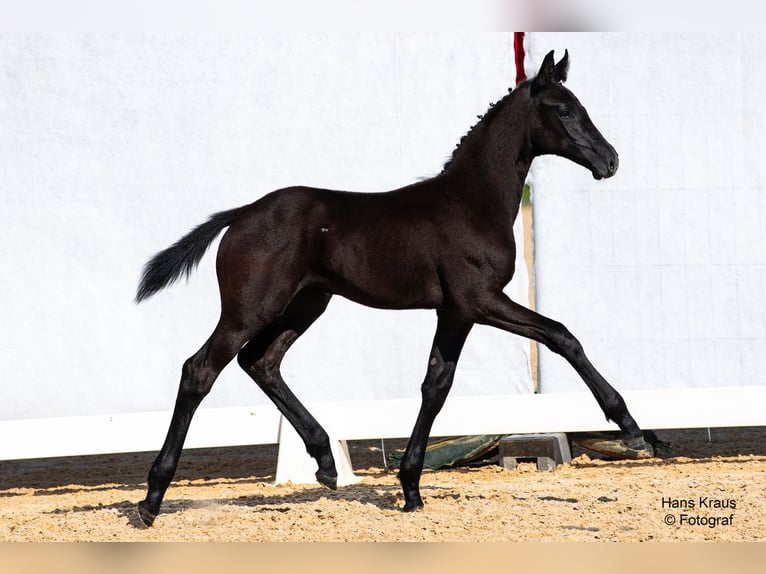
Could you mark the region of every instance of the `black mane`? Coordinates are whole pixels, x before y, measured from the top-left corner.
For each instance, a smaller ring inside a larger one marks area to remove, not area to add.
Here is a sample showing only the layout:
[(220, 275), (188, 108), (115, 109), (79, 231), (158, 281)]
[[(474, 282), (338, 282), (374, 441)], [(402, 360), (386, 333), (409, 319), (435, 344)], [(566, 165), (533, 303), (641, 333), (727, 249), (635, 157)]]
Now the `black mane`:
[(513, 92), (512, 88), (509, 88), (507, 94), (501, 99), (494, 103), (490, 103), (487, 111), (482, 115), (477, 116), (479, 121), (472, 126), (466, 134), (462, 136), (455, 148), (449, 160), (443, 166), (441, 174), (448, 170), (465, 144), (470, 143), (481, 130), (492, 121), (497, 114), (504, 106), (510, 98)]

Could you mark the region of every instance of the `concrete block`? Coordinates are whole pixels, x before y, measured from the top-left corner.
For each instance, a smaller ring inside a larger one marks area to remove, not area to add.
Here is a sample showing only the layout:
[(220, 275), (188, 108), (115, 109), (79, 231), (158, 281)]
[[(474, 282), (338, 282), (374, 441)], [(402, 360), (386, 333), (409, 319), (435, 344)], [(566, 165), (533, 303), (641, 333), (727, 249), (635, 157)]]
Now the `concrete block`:
[(567, 438), (565, 433), (546, 433), (544, 434), (532, 434), (510, 435), (502, 439), (499, 444), (500, 465), (507, 469), (514, 469), (519, 461), (534, 460), (537, 464), (538, 471), (553, 471), (557, 465), (571, 462), (571, 455)]

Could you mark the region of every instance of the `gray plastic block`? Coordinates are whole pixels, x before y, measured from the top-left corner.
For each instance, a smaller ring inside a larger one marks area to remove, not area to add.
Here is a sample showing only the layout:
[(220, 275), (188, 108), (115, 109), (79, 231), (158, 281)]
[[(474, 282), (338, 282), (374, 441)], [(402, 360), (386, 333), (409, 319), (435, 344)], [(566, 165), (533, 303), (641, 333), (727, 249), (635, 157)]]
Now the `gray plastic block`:
[(546, 433), (544, 434), (530, 434), (510, 435), (501, 439), (499, 445), (500, 465), (507, 469), (514, 469), (520, 460), (536, 460), (538, 471), (553, 471), (557, 465), (571, 462), (571, 455), (567, 438), (564, 433)]

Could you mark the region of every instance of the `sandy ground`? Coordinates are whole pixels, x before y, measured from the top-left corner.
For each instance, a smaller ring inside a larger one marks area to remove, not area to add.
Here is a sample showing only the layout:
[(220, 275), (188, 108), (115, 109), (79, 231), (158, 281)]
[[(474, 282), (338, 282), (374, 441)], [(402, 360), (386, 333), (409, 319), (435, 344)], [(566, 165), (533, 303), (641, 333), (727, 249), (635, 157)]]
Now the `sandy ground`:
[[(493, 464), (477, 467), (424, 472), (421, 486), (426, 508), (410, 515), (399, 511), (403, 501), (394, 470), (384, 468), (379, 441), (354, 442), (349, 444), (355, 472), (363, 480), (335, 492), (313, 485), (272, 485), (276, 463), (276, 446), (265, 446), (185, 451), (176, 479), (168, 491), (162, 512), (151, 529), (139, 527), (134, 503), (143, 498), (146, 474), (155, 453), (0, 462), (0, 541), (590, 541), (595, 540), (618, 541), (754, 541), (766, 539), (766, 428), (714, 429), (709, 443), (707, 430), (657, 431), (660, 438), (671, 443), (674, 454), (643, 461), (609, 461), (573, 448), (573, 462), (550, 472), (538, 472), (532, 463), (524, 463), (511, 472)], [(386, 441), (386, 450), (403, 446), (403, 441)]]

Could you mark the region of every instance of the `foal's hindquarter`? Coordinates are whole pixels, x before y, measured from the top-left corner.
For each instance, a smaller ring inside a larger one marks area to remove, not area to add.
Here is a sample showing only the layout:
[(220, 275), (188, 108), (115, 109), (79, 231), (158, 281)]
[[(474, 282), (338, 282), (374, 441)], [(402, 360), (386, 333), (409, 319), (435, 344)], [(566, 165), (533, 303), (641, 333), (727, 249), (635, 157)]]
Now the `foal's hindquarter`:
[[(421, 387), (422, 405), (398, 472), (407, 512), (423, 507), (419, 486), (428, 435), (451, 387), (462, 347), (474, 323), (486, 324), (536, 340), (562, 356), (577, 370), (608, 418), (621, 428), (625, 442), (635, 448), (643, 448), (643, 436), (621, 397), (589, 362), (579, 342), (564, 326), (510, 300), (502, 290), (514, 273), (515, 247), (512, 229), (519, 207), (524, 179), (534, 156), (553, 152), (590, 168), (596, 178), (612, 176), (617, 167), (617, 155), (592, 124), (576, 98), (560, 85), (566, 77), (567, 57), (555, 66), (549, 53), (537, 78), (521, 85), (471, 130), (441, 175), (388, 193), (354, 193), (298, 187), (276, 191), (246, 207), (218, 214), (150, 262), (139, 290), (139, 301), (167, 285), (196, 262), (218, 232), (228, 226), (218, 249), (217, 270), (221, 299), (221, 315), (215, 330), (199, 351), (184, 363), (177, 400), (165, 443), (149, 473), (147, 497), (139, 505), (139, 514), (146, 525), (152, 525), (176, 468), (191, 417), (221, 371), (234, 357), (298, 432), (318, 466), (317, 481), (335, 489), (337, 475), (327, 433), (290, 391), (279, 370), (286, 351), (324, 311), (333, 293), (365, 305), (388, 309), (428, 308), (437, 310), (437, 327)], [(560, 126), (556, 122), (570, 122), (573, 116), (579, 124)], [(567, 134), (576, 134), (578, 142), (567, 142)], [(563, 106), (568, 106), (566, 115), (559, 115)]]

